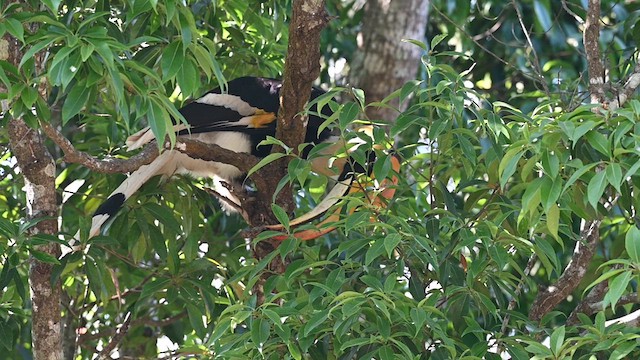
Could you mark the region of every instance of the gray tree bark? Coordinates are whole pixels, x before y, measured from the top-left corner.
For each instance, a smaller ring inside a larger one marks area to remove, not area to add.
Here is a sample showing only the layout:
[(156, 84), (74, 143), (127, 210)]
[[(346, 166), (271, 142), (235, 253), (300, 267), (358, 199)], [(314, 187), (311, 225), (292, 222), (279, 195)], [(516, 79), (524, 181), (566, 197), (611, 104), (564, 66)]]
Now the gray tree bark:
[[(364, 90), (368, 103), (382, 100), (393, 91), (401, 87), (406, 82), (415, 78), (420, 62), (422, 51), (419, 47), (400, 40), (407, 39), (424, 40), (428, 16), (428, 10), (431, 0), (368, 0), (365, 5), (365, 13), (362, 30), (358, 37), (358, 45), (359, 49), (353, 61), (350, 76), (355, 86)], [(381, 107), (371, 107), (366, 111), (370, 119), (378, 119), (393, 121), (397, 116), (397, 110)], [(397, 101), (390, 104), (400, 110), (404, 110)]]
[[(58, 231), (57, 217), (58, 207), (55, 185), (56, 167), (51, 155), (46, 148), (39, 132), (31, 128), (19, 117), (9, 120), (7, 127), (12, 155), (15, 157), (24, 179), (24, 188), (26, 195), (26, 220), (44, 219), (28, 230), (31, 236), (38, 233), (56, 235)], [(53, 265), (41, 262), (31, 256), (29, 261), (30, 267), (29, 278), (32, 306), (32, 357), (37, 360), (63, 360), (61, 309), (61, 290), (60, 283), (52, 284)], [(6, 34), (0, 41), (0, 60), (5, 60), (16, 66), (20, 63), (23, 55), (21, 42)], [(60, 247), (56, 244), (48, 244), (35, 247), (35, 249), (56, 257), (60, 257)], [(38, 53), (35, 57), (36, 67), (40, 70), (44, 55)], [(11, 105), (3, 100), (2, 109), (5, 115)], [(39, 89), (43, 97), (47, 92), (42, 85)]]

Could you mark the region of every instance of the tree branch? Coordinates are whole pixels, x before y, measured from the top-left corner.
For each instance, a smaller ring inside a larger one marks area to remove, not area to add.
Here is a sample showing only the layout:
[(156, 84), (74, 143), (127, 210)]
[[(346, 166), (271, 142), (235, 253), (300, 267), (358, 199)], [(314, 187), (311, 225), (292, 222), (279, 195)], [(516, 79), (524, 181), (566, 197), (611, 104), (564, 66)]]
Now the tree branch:
[(149, 144), (138, 154), (128, 159), (107, 159), (101, 160), (94, 157), (87, 153), (77, 150), (67, 138), (51, 124), (44, 121), (40, 123), (42, 131), (64, 152), (64, 161), (71, 163), (75, 163), (80, 164), (95, 172), (106, 173), (125, 173), (137, 170), (141, 166), (151, 163), (158, 155), (157, 147), (154, 141)]
[(577, 315), (581, 313), (591, 315), (597, 311), (602, 309), (602, 305), (599, 309), (595, 309), (594, 305), (599, 303), (601, 304), (601, 301), (604, 297), (608, 289), (608, 281), (603, 281), (592, 288), (584, 299), (574, 309), (567, 320), (567, 324), (572, 325), (576, 325), (579, 321)]
[[(276, 137), (296, 152), (300, 144), (304, 141), (306, 132), (306, 116), (300, 115), (311, 94), (312, 83), (320, 74), (320, 34), (328, 21), (324, 0), (300, 0), (293, 2), (292, 16), (289, 28), (289, 40), (281, 92), (280, 107), (277, 120)], [(255, 203), (245, 208), (251, 226), (258, 226), (278, 223), (270, 207), (273, 200), (288, 213), (292, 213), (295, 208), (295, 204), (290, 186), (286, 185), (276, 194), (280, 181), (286, 176), (289, 158), (285, 157), (274, 162), (262, 170), (258, 178), (262, 183), (255, 183), (261, 191), (257, 193)], [(274, 239), (257, 243), (254, 249), (254, 258), (261, 260), (277, 248), (280, 243)], [(252, 290), (256, 294), (258, 305), (265, 301), (263, 286), (270, 274), (264, 271)], [(275, 273), (284, 273), (286, 265), (284, 260), (277, 256), (269, 265), (269, 270)], [(281, 151), (278, 146), (274, 146), (273, 152)]]
[(591, 102), (606, 105), (608, 103), (605, 92), (605, 74), (604, 67), (601, 60), (601, 54), (599, 46), (600, 32), (600, 0), (588, 0), (588, 6), (584, 31), (583, 36), (583, 41), (587, 60), (589, 76), (589, 90), (591, 94)]
[(576, 244), (574, 250), (574, 255), (555, 284), (551, 285), (544, 290), (540, 290), (530, 309), (529, 317), (533, 320), (538, 321), (553, 309), (569, 295), (578, 285), (586, 273), (587, 269), (594, 254), (600, 238), (599, 229), (602, 220), (591, 220), (583, 223), (583, 227), (580, 233), (580, 239)]
[[(141, 166), (148, 164), (154, 160), (159, 154), (155, 140), (145, 146), (141, 152), (128, 159), (108, 159), (100, 160), (87, 153), (77, 150), (67, 138), (51, 124), (45, 122), (41, 122), (42, 131), (63, 151), (65, 162), (81, 164), (93, 171), (104, 173), (125, 173), (137, 170)], [(186, 136), (179, 136), (173, 149), (186, 153), (191, 157), (209, 161), (214, 161), (232, 165), (244, 172), (248, 172), (252, 167), (256, 165), (259, 159), (252, 155), (244, 153), (239, 153), (226, 149), (214, 144), (207, 144), (200, 141), (190, 139)], [(163, 145), (166, 150), (172, 149), (168, 142)]]
[[(320, 34), (328, 21), (324, 0), (302, 0), (293, 2), (292, 16), (289, 28), (289, 40), (284, 72), (277, 126), (276, 137), (296, 152), (300, 144), (305, 140), (307, 116), (301, 114), (310, 96), (313, 82), (320, 75)], [(289, 158), (284, 158), (274, 162), (274, 169), (278, 169), (272, 182), (268, 196), (272, 198), (279, 181), (285, 176)], [(276, 202), (288, 212), (292, 212), (295, 207), (290, 188), (286, 187), (277, 195)], [(277, 147), (273, 147), (273, 152), (282, 151)]]
[[(56, 167), (53, 158), (44, 144), (44, 140), (40, 133), (28, 126), (20, 116), (9, 120), (7, 126), (7, 133), (9, 137), (11, 151), (21, 172), (25, 191), (26, 207), (24, 218), (28, 220), (41, 219), (36, 225), (28, 230), (29, 235), (41, 234), (56, 235), (59, 229), (56, 218), (59, 211), (55, 187)], [(55, 272), (52, 264), (41, 262), (29, 254), (29, 280), (31, 304), (33, 311), (31, 321), (32, 347), (33, 357), (37, 359), (61, 359), (63, 355), (63, 335), (61, 311), (61, 283), (53, 280)], [(0, 37), (0, 61), (5, 61), (17, 67), (24, 55), (25, 45), (8, 33)], [(35, 246), (34, 250), (41, 251), (57, 259), (60, 255), (60, 246), (54, 242), (49, 244)], [(40, 51), (33, 56), (36, 75), (43, 74), (45, 65), (45, 51)], [(37, 84), (38, 96), (47, 99), (46, 80)], [(7, 114), (10, 103), (6, 99), (1, 102), (3, 113)], [(20, 11), (31, 10), (26, 2), (22, 1), (18, 6)], [(38, 25), (29, 23), (26, 31), (35, 32)], [(3, 83), (0, 92), (8, 92)], [(15, 8), (11, 11), (19, 11)]]
[(635, 67), (632, 73), (624, 81), (624, 85), (622, 86), (621, 93), (617, 94), (616, 98), (609, 102), (609, 109), (614, 110), (618, 108), (624, 104), (634, 93), (640, 85), (640, 62), (637, 62)]
[(98, 355), (98, 359), (109, 359), (111, 353), (115, 348), (122, 340), (126, 334), (128, 330), (131, 323), (132, 314), (130, 311), (126, 313), (124, 323), (115, 330), (115, 334), (109, 342)]

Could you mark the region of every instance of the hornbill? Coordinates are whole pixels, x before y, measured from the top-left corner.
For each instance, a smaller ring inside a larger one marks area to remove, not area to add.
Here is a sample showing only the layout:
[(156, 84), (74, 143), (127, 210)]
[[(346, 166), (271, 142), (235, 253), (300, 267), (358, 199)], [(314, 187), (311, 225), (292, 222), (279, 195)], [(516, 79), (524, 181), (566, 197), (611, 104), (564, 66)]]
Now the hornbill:
[[(173, 126), (176, 134), (206, 143), (215, 144), (236, 152), (249, 153), (262, 159), (270, 153), (271, 146), (257, 146), (269, 136), (275, 137), (278, 110), (280, 102), (279, 95), (282, 84), (279, 80), (256, 77), (241, 77), (228, 82), (227, 91), (216, 88), (178, 110), (188, 123)], [(218, 179), (230, 183), (238, 183), (244, 174), (232, 165), (192, 158), (177, 150), (166, 150), (149, 164), (142, 166), (131, 174), (108, 198), (93, 215), (89, 238), (98, 235), (102, 227), (143, 184), (156, 175), (167, 177), (177, 174), (181, 174)], [(318, 218), (327, 211), (345, 195), (354, 189), (356, 175), (367, 171), (361, 166), (354, 166), (347, 157), (334, 161), (332, 165), (338, 168), (337, 174), (329, 169), (329, 157), (334, 154), (326, 154), (326, 157), (312, 160), (312, 171), (327, 175), (335, 174), (336, 185), (315, 209), (290, 223), (292, 227), (304, 224)], [(326, 127), (320, 131), (321, 125), (332, 113), (327, 105), (320, 110), (323, 117), (318, 116), (316, 105), (311, 108), (304, 142), (314, 144), (332, 142), (327, 151), (336, 152), (343, 146)], [(137, 149), (154, 140), (154, 135), (148, 127), (127, 138), (126, 143), (129, 150)], [(320, 226), (318, 230), (305, 230), (293, 234), (300, 239), (309, 240), (331, 231), (334, 227)], [(379, 195), (388, 198), (393, 197), (393, 187), (380, 190)], [(324, 94), (323, 90), (312, 88), (310, 100)], [(338, 211), (327, 218), (325, 223), (337, 220)], [(267, 228), (280, 231), (283, 226), (275, 225)], [(396, 171), (399, 163), (394, 157), (393, 166)], [(307, 150), (301, 156), (307, 156)], [(379, 201), (376, 196), (374, 204)]]

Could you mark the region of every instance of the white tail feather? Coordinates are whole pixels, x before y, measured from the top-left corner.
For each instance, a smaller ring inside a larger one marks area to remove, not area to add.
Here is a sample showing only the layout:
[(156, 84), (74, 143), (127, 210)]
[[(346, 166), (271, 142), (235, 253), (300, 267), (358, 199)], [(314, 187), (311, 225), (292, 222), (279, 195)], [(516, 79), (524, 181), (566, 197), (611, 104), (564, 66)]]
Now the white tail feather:
[[(164, 175), (169, 176), (173, 174), (176, 168), (175, 159), (176, 151), (165, 151), (149, 164), (141, 166), (138, 170), (134, 171), (127, 179), (123, 181), (117, 189), (113, 191), (109, 198), (122, 194), (124, 195), (123, 203), (129, 199), (135, 192), (151, 178), (157, 175)], [(102, 226), (113, 214), (99, 214), (92, 217), (92, 225), (89, 234), (89, 238), (96, 236), (99, 233)]]
[[(166, 151), (160, 155), (153, 161), (150, 164), (141, 166), (138, 170), (134, 171), (128, 178), (123, 181), (117, 189), (112, 192), (107, 201), (112, 200), (120, 196), (119, 200), (115, 201), (112, 209), (107, 209), (107, 212), (97, 214), (92, 217), (92, 223), (88, 237), (91, 238), (99, 234), (102, 226), (116, 213), (125, 201), (129, 198), (145, 183), (154, 176), (159, 175), (171, 176), (176, 170), (176, 163), (175, 159), (176, 151)], [(80, 231), (78, 231), (69, 243), (72, 252), (80, 250), (79, 244), (80, 240)]]

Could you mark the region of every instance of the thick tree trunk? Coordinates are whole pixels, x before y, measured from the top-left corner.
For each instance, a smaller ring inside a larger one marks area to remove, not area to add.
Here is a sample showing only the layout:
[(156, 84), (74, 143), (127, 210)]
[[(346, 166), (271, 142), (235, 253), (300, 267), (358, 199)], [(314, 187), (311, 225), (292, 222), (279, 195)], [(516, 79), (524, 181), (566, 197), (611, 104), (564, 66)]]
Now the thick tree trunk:
[[(400, 41), (404, 39), (423, 40), (425, 35), (430, 0), (368, 0), (365, 6), (365, 13), (362, 30), (359, 35), (358, 42), (359, 49), (353, 61), (350, 76), (354, 84), (365, 91), (367, 102), (379, 101), (383, 99), (393, 91), (401, 87), (406, 82), (415, 78), (420, 62), (422, 51), (418, 46)], [(382, 107), (378, 108), (371, 107), (367, 111), (368, 118), (392, 121), (397, 117), (397, 110)], [(391, 102), (392, 106), (400, 108), (398, 102)]]
[[(55, 186), (56, 167), (52, 157), (44, 145), (43, 140), (38, 131), (30, 128), (21, 118), (9, 120), (8, 129), (11, 150), (23, 175), (27, 206), (26, 215), (27, 220), (44, 219), (30, 229), (30, 234), (49, 234), (54, 235), (58, 233), (58, 226), (57, 222), (58, 208)], [(39, 261), (31, 256), (29, 273), (32, 307), (32, 334), (33, 358), (37, 360), (48, 359), (57, 360), (63, 358), (61, 316), (61, 288), (59, 282), (52, 286), (53, 265)], [(22, 58), (21, 43), (9, 36), (4, 36), (1, 41), (3, 59), (17, 66)], [(60, 254), (60, 247), (56, 243), (35, 247), (37, 251), (44, 252), (57, 258)], [(36, 67), (40, 68), (43, 56), (35, 56)], [(10, 105), (3, 101), (2, 109), (5, 114)], [(41, 91), (44, 96), (44, 87)]]

